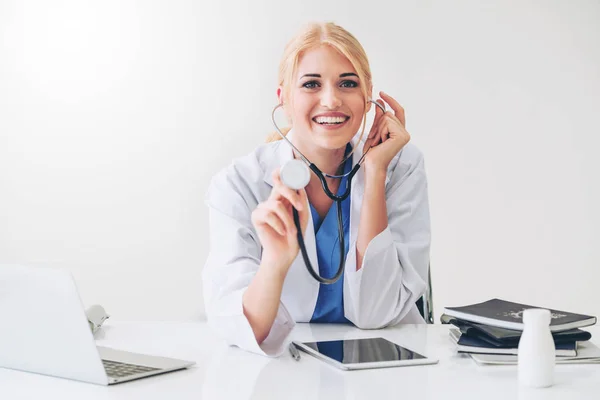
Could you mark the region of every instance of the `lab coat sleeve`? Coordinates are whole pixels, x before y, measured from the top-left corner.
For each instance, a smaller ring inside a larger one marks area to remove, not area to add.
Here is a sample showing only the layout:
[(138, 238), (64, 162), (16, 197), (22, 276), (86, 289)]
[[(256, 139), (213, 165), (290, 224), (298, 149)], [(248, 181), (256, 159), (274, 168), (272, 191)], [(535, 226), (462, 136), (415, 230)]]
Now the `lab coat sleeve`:
[(213, 178), (206, 197), (206, 202), (209, 208), (210, 242), (209, 255), (203, 270), (203, 291), (206, 314), (209, 325), (229, 344), (256, 353), (269, 356), (277, 356), (283, 353), (285, 348), (284, 344), (295, 324), (284, 305), (280, 303), (275, 321), (267, 338), (259, 345), (255, 338), (253, 331), (243, 311), (242, 296), (259, 268), (261, 257), (261, 245), (251, 222), (252, 197), (240, 182), (221, 174)]
[(410, 313), (412, 319), (416, 311), (415, 302), (425, 293), (429, 261), (430, 235), (430, 221), (427, 188), (427, 183), (422, 154), (418, 153), (411, 165), (395, 168), (386, 187), (386, 202), (388, 218), (388, 226), (369, 243), (364, 254), (361, 270), (356, 271), (356, 242), (351, 243), (345, 271), (344, 292), (345, 317), (361, 329), (375, 329), (398, 323)]

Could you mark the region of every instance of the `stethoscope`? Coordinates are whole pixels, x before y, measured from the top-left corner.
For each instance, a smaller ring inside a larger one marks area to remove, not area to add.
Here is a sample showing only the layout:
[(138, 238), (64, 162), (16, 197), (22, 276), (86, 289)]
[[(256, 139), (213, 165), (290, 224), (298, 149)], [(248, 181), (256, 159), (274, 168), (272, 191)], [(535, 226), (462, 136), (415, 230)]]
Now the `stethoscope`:
[[(342, 201), (346, 199), (349, 195), (351, 190), (351, 180), (358, 171), (372, 145), (363, 154), (356, 165), (347, 173), (340, 175), (332, 175), (322, 172), (314, 163), (310, 162), (280, 130), (275, 120), (275, 114), (276, 110), (284, 105), (280, 103), (272, 110), (272, 122), (282, 139), (288, 143), (298, 155), (300, 159), (294, 159), (287, 162), (281, 167), (280, 176), (283, 183), (290, 188), (296, 190), (304, 189), (310, 180), (310, 173), (309, 169), (313, 171), (319, 179), (326, 195), (331, 199), (336, 202), (338, 219), (338, 233), (340, 257), (338, 269), (335, 275), (331, 278), (325, 278), (318, 275), (313, 268), (308, 256), (305, 245), (300, 224), (299, 215), (295, 207), (292, 207), (294, 222), (297, 229), (297, 238), (306, 268), (312, 277), (319, 282), (325, 284), (332, 284), (338, 281), (343, 272), (345, 264), (345, 246), (342, 213)], [(343, 194), (337, 195), (331, 192), (326, 181), (326, 177), (339, 179), (347, 177), (346, 188)], [(385, 107), (376, 101), (368, 99), (385, 113)], [(343, 160), (341, 165), (343, 165), (351, 154)]]

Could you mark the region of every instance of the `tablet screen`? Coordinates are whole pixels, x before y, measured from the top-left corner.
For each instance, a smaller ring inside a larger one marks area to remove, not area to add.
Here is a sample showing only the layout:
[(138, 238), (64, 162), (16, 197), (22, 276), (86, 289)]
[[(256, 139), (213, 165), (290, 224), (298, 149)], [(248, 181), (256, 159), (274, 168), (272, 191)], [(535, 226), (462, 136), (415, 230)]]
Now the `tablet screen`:
[(343, 364), (352, 364), (369, 363), (391, 361), (412, 360), (425, 359), (426, 357), (420, 354), (400, 346), (383, 338), (380, 337), (376, 338), (368, 338), (343, 340), (312, 342), (304, 342), (303, 344), (321, 354), (337, 361)]

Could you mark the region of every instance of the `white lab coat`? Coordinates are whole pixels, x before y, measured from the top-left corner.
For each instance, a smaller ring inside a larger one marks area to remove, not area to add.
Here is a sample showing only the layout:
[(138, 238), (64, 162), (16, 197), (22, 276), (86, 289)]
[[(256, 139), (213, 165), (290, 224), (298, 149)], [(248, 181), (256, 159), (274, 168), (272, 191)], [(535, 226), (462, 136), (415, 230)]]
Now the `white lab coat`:
[[(249, 155), (233, 161), (231, 165), (213, 177), (206, 198), (209, 209), (210, 231), (210, 250), (203, 272), (203, 291), (207, 318), (210, 326), (230, 344), (257, 353), (272, 356), (280, 355), (296, 322), (310, 322), (317, 300), (319, 284), (307, 271), (300, 252), (288, 271), (284, 284), (277, 316), (268, 337), (259, 345), (243, 312), (242, 297), (258, 269), (261, 261), (261, 245), (251, 220), (251, 214), (257, 205), (269, 197), (272, 187), (272, 171), (294, 157), (291, 148), (283, 139), (262, 145)], [(360, 271), (356, 271), (356, 243), (365, 182), (364, 169), (360, 169), (353, 179), (351, 191), (350, 238), (345, 268), (343, 293), (345, 317), (360, 329), (375, 329), (399, 323), (425, 323), (414, 303), (425, 293), (429, 259), (430, 237), (430, 224), (426, 176), (422, 153), (409, 142), (390, 163), (385, 183), (388, 220), (388, 226), (368, 244)], [(311, 262), (318, 274), (315, 234), (310, 212), (305, 237), (305, 244)], [(353, 159), (354, 165), (362, 152), (362, 144), (355, 138), (352, 143), (357, 147)]]

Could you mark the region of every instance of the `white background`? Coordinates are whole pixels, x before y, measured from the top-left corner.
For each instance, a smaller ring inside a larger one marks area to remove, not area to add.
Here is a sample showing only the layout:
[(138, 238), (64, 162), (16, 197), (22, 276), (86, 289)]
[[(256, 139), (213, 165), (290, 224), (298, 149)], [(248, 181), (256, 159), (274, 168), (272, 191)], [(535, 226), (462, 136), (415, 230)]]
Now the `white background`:
[(436, 320), (443, 308), (495, 297), (600, 316), (600, 212), (600, 161), (596, 156), (600, 131), (597, 121), (600, 104), (600, 4), (596, 1), (450, 1), (324, 2), (320, 0), (285, 2), (272, 0), (207, 2), (195, 1), (4, 1), (0, 2), (0, 263), (19, 263), (69, 268), (76, 279), (85, 305), (100, 303), (118, 319), (187, 319), (202, 316), (201, 271), (207, 254), (208, 228), (204, 197), (210, 177), (234, 158), (249, 152), (273, 130), (269, 116), (276, 101), (277, 67), (284, 45), (305, 22), (331, 20), (345, 27), (361, 41), (370, 59), (376, 88), (392, 94), (406, 108), (407, 126), (415, 144), (424, 152), (429, 180), (433, 238), (431, 255)]

